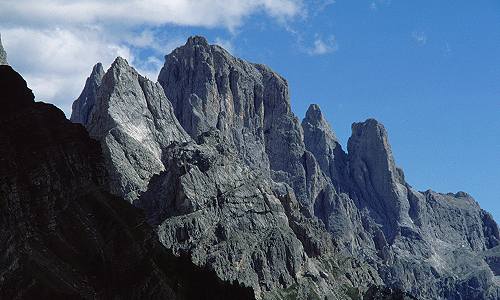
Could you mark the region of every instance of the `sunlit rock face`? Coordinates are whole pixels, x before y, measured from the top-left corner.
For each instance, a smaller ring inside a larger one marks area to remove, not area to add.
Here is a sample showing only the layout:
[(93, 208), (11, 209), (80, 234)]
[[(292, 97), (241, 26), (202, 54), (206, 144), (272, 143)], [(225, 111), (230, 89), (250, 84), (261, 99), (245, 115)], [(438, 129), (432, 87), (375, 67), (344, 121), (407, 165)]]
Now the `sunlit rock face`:
[(1, 39), (1, 35), (0, 37), (0, 65), (8, 65), (7, 58), (7, 54), (3, 47)]
[[(415, 191), (405, 180), (403, 171), (396, 166), (386, 129), (380, 122), (370, 119), (352, 125), (352, 134), (344, 151), (318, 105), (311, 105), (302, 122), (292, 113), (286, 80), (265, 66), (250, 63), (234, 57), (219, 46), (211, 45), (202, 37), (192, 37), (182, 46), (168, 54), (156, 85), (146, 80), (119, 58), (105, 74), (95, 67), (80, 98), (75, 103), (75, 121), (84, 123), (91, 135), (101, 141), (108, 171), (112, 174), (111, 190), (144, 209), (150, 223), (158, 227), (158, 236), (163, 244), (178, 253), (187, 253), (196, 264), (211, 266), (223, 280), (236, 280), (253, 287), (259, 297), (278, 297), (290, 288), (306, 299), (309, 289), (320, 295), (342, 298), (347, 291), (333, 287), (344, 285), (358, 288), (359, 296), (367, 291), (366, 297), (403, 291), (420, 299), (496, 299), (500, 297), (498, 264), (500, 252), (498, 227), (489, 214), (481, 209), (474, 199), (462, 192), (454, 194)], [(333, 261), (342, 271), (339, 275), (328, 266)], [(370, 284), (386, 286), (368, 289)], [(94, 103), (91, 110), (85, 103)]]
[(307, 174), (307, 168), (316, 163), (312, 157), (305, 153), (302, 130), (298, 119), (291, 111), (288, 85), (285, 79), (265, 66), (250, 63), (234, 57), (217, 45), (209, 45), (204, 37), (191, 37), (184, 46), (178, 48), (168, 55), (158, 78), (159, 83), (163, 86), (166, 95), (172, 103), (177, 117), (184, 129), (194, 138), (211, 128), (217, 128), (230, 144), (235, 146), (241, 157), (250, 167), (270, 172), (275, 180), (286, 182), (293, 187), (300, 202), (311, 207), (309, 200), (315, 192), (310, 186), (315, 174)]
[[(211, 127), (195, 136), (187, 134), (176, 118), (173, 108), (162, 87), (143, 78), (123, 59), (118, 58), (103, 76), (99, 65), (95, 66), (81, 96), (74, 103), (73, 118), (75, 122), (83, 122), (91, 136), (100, 140), (108, 171), (111, 175), (111, 191), (126, 198), (144, 210), (150, 224), (158, 227), (157, 232), (161, 243), (176, 253), (189, 255), (194, 263), (212, 268), (222, 280), (235, 281), (252, 288), (258, 297), (279, 297), (290, 288), (304, 297), (314, 294), (331, 298), (345, 293), (337, 282), (350, 284), (343, 271), (334, 277), (322, 264), (337, 265), (338, 258), (331, 237), (317, 220), (303, 216), (293, 189), (285, 184), (274, 182), (269, 168), (262, 129), (260, 142), (253, 134), (245, 136), (253, 140), (264, 158), (254, 165), (247, 155), (250, 151), (241, 151), (246, 144), (238, 145), (228, 131)], [(364, 266), (354, 278), (367, 277), (366, 284), (359, 279), (360, 286), (381, 283), (378, 277), (369, 275), (371, 268)], [(344, 270), (355, 269), (359, 266), (346, 266)], [(131, 194), (128, 187), (134, 187)]]
[(166, 98), (161, 86), (141, 76), (123, 58), (117, 58), (105, 74), (100, 63), (95, 66), (80, 97), (73, 103), (72, 121), (83, 124), (91, 136), (101, 141), (101, 146), (105, 154), (106, 162), (111, 179), (110, 186), (112, 193), (123, 197), (131, 202), (137, 199), (140, 193), (146, 190), (150, 178), (164, 170), (162, 159), (162, 151), (173, 141), (183, 142), (190, 139), (182, 128), (175, 117), (171, 104)]

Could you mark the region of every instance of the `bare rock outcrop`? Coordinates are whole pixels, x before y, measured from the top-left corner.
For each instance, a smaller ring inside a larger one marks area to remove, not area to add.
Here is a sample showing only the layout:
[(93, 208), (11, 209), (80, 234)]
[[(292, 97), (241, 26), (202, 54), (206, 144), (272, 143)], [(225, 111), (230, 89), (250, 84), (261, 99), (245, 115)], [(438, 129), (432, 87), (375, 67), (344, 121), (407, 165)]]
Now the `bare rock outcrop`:
[[(475, 200), (465, 193), (448, 194), (415, 191), (405, 180), (403, 171), (396, 166), (386, 128), (373, 118), (353, 125), (346, 153), (342, 148), (318, 106), (312, 104), (301, 124), (292, 112), (287, 81), (267, 67), (235, 58), (219, 46), (211, 45), (202, 37), (191, 37), (186, 44), (168, 54), (157, 85), (145, 80), (122, 59), (117, 59), (98, 86), (92, 79), (87, 80), (88, 89), (73, 107), (80, 110), (75, 116), (89, 116), (84, 126), (101, 142), (109, 171), (114, 179), (111, 186), (115, 194), (123, 195), (145, 210), (149, 222), (158, 227), (158, 235), (162, 243), (179, 254), (187, 254), (196, 264), (210, 266), (223, 280), (236, 280), (252, 287), (262, 298), (308, 297), (312, 295), (332, 297), (416, 297), (420, 299), (496, 299), (500, 298), (499, 251), (499, 230), (491, 215), (481, 209)], [(95, 103), (87, 113), (84, 108), (86, 102)]]
[(3, 44), (2, 46), (1, 35), (0, 37), (0, 65), (8, 65), (7, 58), (7, 54), (5, 50), (4, 49)]
[(92, 137), (101, 141), (111, 179), (110, 186), (112, 193), (123, 197), (132, 202), (145, 190), (152, 176), (164, 170), (162, 159), (162, 151), (173, 141), (187, 141), (189, 137), (178, 123), (170, 103), (166, 98), (161, 86), (141, 76), (122, 58), (117, 58), (108, 71), (103, 76), (100, 64), (96, 65), (84, 88), (84, 92), (75, 102), (73, 106), (72, 120), (83, 124), (87, 129)]
[(285, 79), (265, 66), (246, 62), (231, 55), (221, 47), (208, 44), (205, 38), (196, 36), (188, 39), (187, 43), (166, 56), (165, 64), (160, 73), (158, 80), (163, 87), (166, 95), (173, 105), (176, 115), (184, 129), (194, 138), (211, 128), (216, 128), (234, 145), (246, 163), (253, 168), (270, 171), (276, 181), (285, 182), (293, 187), (299, 201), (312, 210), (312, 205), (309, 201), (317, 191), (310, 186), (315, 174), (307, 174), (306, 167), (314, 168), (314, 158), (306, 153), (303, 139), (303, 135), (299, 120), (291, 111), (288, 85)]

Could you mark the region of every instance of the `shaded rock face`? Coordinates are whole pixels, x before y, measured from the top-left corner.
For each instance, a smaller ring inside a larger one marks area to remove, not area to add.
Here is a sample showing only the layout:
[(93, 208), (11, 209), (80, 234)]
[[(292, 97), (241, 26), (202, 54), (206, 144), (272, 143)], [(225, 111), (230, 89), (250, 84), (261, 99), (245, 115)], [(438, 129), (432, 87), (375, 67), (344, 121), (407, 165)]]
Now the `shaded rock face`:
[(245, 299), (253, 298), (252, 290), (221, 282), (213, 273), (195, 266), (187, 259), (174, 256), (160, 245), (153, 230), (147, 224), (138, 210), (123, 200), (106, 192), (107, 177), (98, 141), (91, 140), (84, 128), (67, 120), (62, 111), (51, 105), (43, 103), (35, 103), (33, 95), (20, 75), (8, 66), (0, 66), (0, 104), (3, 108), (0, 119), (0, 299), (106, 299), (115, 298), (138, 299), (199, 299), (203, 297), (234, 299), (241, 297)]
[[(269, 178), (257, 171), (252, 170), (240, 160), (233, 150), (224, 145), (218, 131), (209, 131), (199, 136), (198, 143), (191, 142), (171, 145), (165, 153), (166, 170), (153, 178), (147, 192), (140, 197), (136, 204), (147, 212), (151, 223), (159, 225), (158, 232), (161, 243), (179, 253), (188, 253), (197, 265), (210, 265), (223, 280), (230, 281), (234, 280), (253, 287), (259, 297), (263, 292), (288, 287), (298, 282), (306, 284), (313, 279), (320, 287), (316, 293), (326, 296), (334, 290), (320, 275), (315, 263), (308, 256), (300, 240), (290, 226), (289, 222), (297, 221), (295, 229), (306, 232), (308, 227), (293, 218), (298, 205), (291, 204), (288, 211), (283, 207), (282, 201), (295, 201), (287, 198), (286, 187), (275, 186)], [(300, 236), (311, 252), (333, 249), (328, 237), (321, 237), (311, 229), (310, 236), (304, 235)]]
[[(456, 267), (487, 271), (474, 277), (484, 286), (491, 286), (496, 289), (491, 271), (484, 260), (457, 258), (447, 260), (445, 253), (452, 253), (459, 248), (466, 248), (471, 257), (477, 257), (481, 251), (496, 244), (496, 224), (491, 223), (473, 200), (457, 199), (453, 196), (418, 192), (405, 182), (403, 171), (396, 167), (385, 128), (375, 120), (353, 124), (353, 133), (348, 144), (348, 153), (343, 151), (317, 105), (311, 105), (300, 127), (291, 111), (286, 81), (267, 68), (259, 65), (247, 63), (233, 57), (219, 47), (209, 45), (203, 38), (195, 37), (167, 56), (159, 80), (173, 105), (182, 126), (194, 137), (211, 128), (217, 128), (226, 136), (234, 136), (233, 128), (245, 128), (256, 136), (255, 140), (264, 142), (264, 150), (273, 179), (278, 182), (286, 182), (292, 187), (306, 215), (313, 214), (323, 222), (341, 249), (373, 264), (388, 285), (401, 288), (423, 298), (451, 298), (454, 290), (460, 295), (469, 295), (466, 287), (460, 285), (464, 278), (453, 278), (452, 274)], [(255, 107), (254, 103), (262, 103), (263, 111), (252, 110), (252, 114), (242, 113), (233, 107)], [(491, 297), (495, 292), (478, 292), (477, 297)], [(239, 146), (238, 150), (244, 157), (248, 153)], [(263, 120), (262, 131), (259, 123), (251, 119)], [(230, 129), (220, 125), (230, 123)], [(248, 164), (253, 170), (258, 166)], [(466, 232), (465, 228), (473, 228)]]
[(187, 141), (189, 137), (182, 128), (175, 117), (171, 104), (166, 98), (161, 86), (152, 82), (141, 76), (122, 58), (117, 58), (105, 75), (100, 64), (95, 66), (91, 75), (87, 81), (81, 96), (73, 103), (72, 121), (82, 123), (87, 129), (92, 137), (101, 141), (101, 146), (105, 155), (107, 168), (111, 178), (110, 185), (111, 192), (132, 202), (140, 193), (145, 190), (151, 177), (165, 169), (162, 160), (162, 151), (173, 141)]
[(187, 42), (185, 46), (177, 49), (166, 57), (165, 67), (161, 70), (158, 80), (163, 87), (168, 98), (172, 103), (177, 117), (184, 129), (194, 138), (212, 128), (217, 128), (228, 137), (228, 141), (238, 148), (246, 162), (259, 168), (268, 168), (269, 162), (264, 153), (264, 115), (265, 109), (263, 101), (264, 93), (269, 93), (273, 87), (263, 81), (264, 74), (253, 65), (233, 57), (221, 47), (209, 45), (203, 37), (192, 37)]
[(7, 54), (3, 47), (1, 40), (1, 35), (0, 37), (0, 65), (8, 65), (7, 58)]

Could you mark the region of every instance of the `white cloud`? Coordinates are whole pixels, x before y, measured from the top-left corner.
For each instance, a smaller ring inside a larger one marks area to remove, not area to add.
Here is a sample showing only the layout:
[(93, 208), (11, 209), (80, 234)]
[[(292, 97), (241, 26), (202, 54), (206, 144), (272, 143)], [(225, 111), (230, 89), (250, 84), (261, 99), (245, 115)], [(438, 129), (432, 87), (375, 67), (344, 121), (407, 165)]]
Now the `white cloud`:
[(425, 32), (419, 31), (415, 31), (412, 33), (412, 37), (417, 44), (421, 46), (425, 45), (427, 42), (427, 36)]
[(174, 24), (178, 25), (234, 28), (240, 25), (244, 17), (248, 16), (256, 12), (261, 11), (273, 17), (282, 18), (288, 18), (297, 15), (301, 10), (302, 4), (300, 0), (175, 0), (168, 1), (162, 0), (124, 0), (120, 1), (106, 0), (81, 0), (77, 1), (71, 0), (2, 0), (0, 7), (0, 18), (6, 22), (11, 22), (27, 24), (46, 24), (50, 23), (65, 24), (89, 24), (100, 23), (121, 24), (125, 26)]
[[(0, 0), (0, 30), (6, 50), (9, 56), (9, 63), (22, 73), (38, 99), (56, 104), (68, 114), (73, 100), (80, 94), (85, 80), (95, 63), (102, 62), (106, 68), (118, 56), (124, 57), (144, 75), (155, 81), (163, 62), (162, 57), (173, 49), (185, 42), (185, 37), (177, 36), (166, 38), (164, 33), (158, 34), (158, 26), (171, 24), (177, 25), (225, 28), (232, 32), (238, 28), (248, 16), (257, 13), (263, 13), (282, 22), (301, 13), (302, 0), (141, 0), (22, 0)], [(221, 38), (218, 42), (231, 49), (232, 45)]]
[(322, 55), (334, 52), (338, 50), (338, 45), (334, 36), (330, 36), (329, 38), (325, 40), (320, 37), (316, 37), (314, 41), (313, 45), (311, 48), (307, 49), (307, 52), (311, 55)]
[(111, 43), (105, 40), (100, 36), (99, 31), (73, 31), (56, 28), (52, 30), (45, 29), (40, 30), (25, 28), (15, 28), (5, 29), (1, 28), (2, 39), (9, 56), (9, 63), (22, 73), (31, 88), (35, 93), (37, 100), (51, 102), (57, 105), (68, 114), (71, 103), (81, 91), (86, 78), (90, 73), (92, 66), (100, 61), (108, 65), (119, 55), (133, 62), (134, 58), (128, 47), (115, 43)]

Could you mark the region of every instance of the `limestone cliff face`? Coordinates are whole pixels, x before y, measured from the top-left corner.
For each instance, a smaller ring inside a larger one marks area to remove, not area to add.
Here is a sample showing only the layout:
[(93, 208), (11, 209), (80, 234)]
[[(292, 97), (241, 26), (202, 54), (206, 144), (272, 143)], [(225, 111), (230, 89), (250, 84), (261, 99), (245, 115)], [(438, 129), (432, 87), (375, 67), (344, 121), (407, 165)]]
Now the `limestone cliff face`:
[(7, 58), (7, 56), (6, 52), (3, 47), (1, 40), (1, 35), (0, 38), (0, 65), (8, 65)]
[(360, 123), (354, 123), (352, 126), (352, 134), (348, 143), (349, 172), (356, 188), (354, 193), (359, 201), (361, 207), (368, 207), (371, 215), (377, 224), (382, 224), (386, 238), (393, 240), (397, 226), (412, 224), (408, 217), (409, 205), (407, 197), (408, 190), (404, 181), (404, 176), (401, 170), (396, 167), (390, 146), (388, 140), (387, 133), (383, 125), (373, 119)]
[(310, 288), (318, 295), (332, 297), (338, 292), (333, 279), (323, 278), (320, 273), (321, 269), (313, 257), (325, 252), (334, 252), (330, 237), (321, 235), (321, 231), (298, 217), (298, 207), (292, 191), (281, 185), (274, 184), (270, 178), (258, 170), (253, 170), (243, 163), (233, 149), (224, 145), (223, 140), (218, 131), (209, 131), (200, 135), (197, 143), (172, 144), (165, 152), (165, 171), (152, 178), (146, 193), (141, 196), (136, 204), (145, 210), (152, 224), (159, 225), (158, 234), (161, 242), (168, 248), (172, 248), (177, 253), (188, 253), (196, 264), (211, 266), (221, 278), (227, 281), (237, 281), (254, 288), (257, 296), (261, 297), (270, 291), (282, 289), (295, 285), (297, 290), (305, 293)]
[(34, 97), (22, 77), (8, 66), (0, 66), (0, 186), (0, 299), (108, 299), (112, 298), (133, 299), (198, 299), (205, 297), (233, 299), (241, 297), (247, 299), (254, 298), (251, 290), (222, 282), (211, 272), (197, 267), (184, 258), (176, 257), (162, 247), (138, 210), (122, 199), (107, 193), (107, 177), (99, 143), (91, 138), (81, 125), (74, 124), (65, 118), (63, 112), (52, 105), (33, 101)]
[[(500, 253), (498, 227), (489, 214), (481, 209), (475, 200), (463, 192), (455, 194), (440, 194), (432, 191), (418, 192), (406, 182), (402, 170), (396, 167), (386, 130), (382, 124), (372, 119), (352, 125), (352, 134), (348, 143), (348, 154), (344, 155), (323, 150), (340, 147), (332, 139), (331, 129), (322, 122), (311, 122), (311, 110), (318, 114), (318, 108), (311, 106), (303, 123), (314, 129), (305, 130), (307, 140), (309, 134), (316, 132), (314, 139), (319, 142), (310, 144), (310, 148), (320, 162), (331, 160), (338, 172), (327, 172), (330, 168), (324, 168), (334, 182), (339, 182), (341, 205), (333, 206), (323, 205), (314, 212), (325, 224), (337, 241), (343, 241), (353, 255), (371, 257), (377, 266), (379, 273), (388, 285), (397, 287), (423, 299), (458, 299), (462, 298), (485, 299), (495, 299), (499, 296), (498, 272), (491, 258), (485, 258), (485, 253)], [(341, 229), (350, 226), (351, 235), (343, 234)], [(336, 203), (336, 196), (332, 193), (327, 203)], [(353, 249), (352, 245), (358, 245), (362, 250)], [(343, 156), (347, 159), (336, 159)], [(321, 116), (314, 119), (321, 120)]]
[(85, 126), (89, 121), (89, 117), (95, 105), (97, 98), (97, 92), (102, 82), (105, 73), (102, 64), (98, 62), (94, 67), (90, 76), (87, 78), (84, 89), (78, 99), (73, 103), (72, 110), (72, 114), (70, 119), (72, 122), (79, 123)]
[[(353, 294), (361, 297), (369, 284), (386, 286), (367, 289), (366, 298), (408, 293), (420, 299), (496, 299), (500, 297), (499, 272), (500, 239), (497, 223), (466, 193), (448, 194), (415, 191), (405, 180), (403, 171), (396, 166), (385, 127), (374, 119), (353, 124), (347, 150), (343, 150), (318, 106), (312, 104), (301, 124), (291, 110), (286, 80), (265, 66), (249, 63), (234, 57), (218, 46), (209, 45), (203, 37), (194, 37), (167, 56), (157, 85), (145, 80), (119, 58), (97, 85), (95, 80), (86, 81), (89, 87), (75, 103), (75, 116), (88, 116), (85, 126), (93, 136), (100, 139), (109, 171), (115, 178), (111, 185), (114, 192), (125, 196), (145, 211), (150, 223), (158, 227), (158, 236), (163, 244), (178, 253), (186, 253), (196, 264), (211, 266), (223, 280), (236, 280), (252, 287), (260, 298), (281, 298), (297, 293), (301, 299), (315, 294), (336, 299)], [(87, 114), (85, 102), (95, 103)]]
[[(470, 253), (462, 256), (481, 257), (484, 250), (495, 246), (497, 228), (472, 200), (460, 203), (453, 196), (437, 194), (441, 200), (432, 202), (429, 192), (423, 193), (414, 190), (405, 180), (402, 170), (396, 167), (386, 130), (376, 119), (353, 124), (353, 133), (348, 143), (348, 151), (344, 152), (318, 106), (311, 105), (301, 125), (291, 111), (286, 81), (266, 67), (245, 62), (233, 57), (218, 46), (211, 46), (202, 38), (196, 36), (167, 56), (159, 80), (170, 99), (182, 126), (194, 137), (211, 128), (217, 128), (231, 140), (241, 140), (240, 133), (245, 131), (247, 140), (259, 141), (245, 149), (245, 143), (238, 145), (238, 152), (244, 157), (257, 153), (266, 155), (273, 181), (289, 183), (307, 215), (313, 215), (322, 221), (342, 250), (366, 261), (371, 261), (388, 285), (405, 289), (423, 298), (450, 298), (453, 291), (465, 296), (473, 290), (463, 287), (465, 277), (453, 278), (452, 272), (457, 266), (479, 270), (475, 279), (491, 291), (477, 292), (474, 297), (494, 297), (498, 287), (493, 271), (484, 259), (452, 259), (444, 269), (435, 264), (447, 259), (444, 254), (467, 248)], [(436, 233), (435, 223), (441, 223), (453, 230)], [(258, 165), (245, 160), (252, 169), (265, 169), (268, 164)], [(242, 112), (241, 107), (250, 107), (252, 113)], [(451, 216), (442, 216), (443, 211), (453, 212)], [(479, 232), (491, 232), (487, 236)], [(462, 228), (471, 228), (467, 233)]]
[(312, 206), (307, 200), (313, 197), (309, 181), (314, 180), (314, 174), (307, 174), (306, 168), (313, 168), (316, 163), (312, 157), (305, 153), (302, 130), (298, 119), (291, 111), (288, 87), (286, 80), (265, 66), (246, 62), (232, 56), (219, 46), (209, 45), (204, 37), (191, 37), (186, 44), (166, 56), (165, 64), (160, 73), (158, 80), (173, 105), (176, 115), (184, 129), (194, 138), (211, 128), (218, 128), (230, 143), (235, 145), (245, 162), (252, 168), (271, 171), (272, 177), (278, 181), (283, 181), (293, 186), (300, 202), (307, 206)]
[(304, 134), (304, 142), (307, 150), (309, 150), (315, 157), (323, 173), (328, 177), (332, 179), (338, 189), (345, 178), (346, 161), (347, 157), (329, 124), (325, 119), (318, 105), (314, 104), (310, 105), (302, 122), (302, 127)]
[(122, 58), (117, 58), (108, 71), (103, 75), (102, 66), (96, 65), (86, 84), (81, 96), (76, 100), (73, 106), (72, 121), (84, 124), (92, 137), (100, 140), (105, 157), (111, 179), (110, 186), (112, 193), (123, 197), (132, 202), (145, 190), (151, 177), (165, 169), (162, 160), (162, 150), (173, 141), (187, 141), (189, 137), (178, 123), (170, 103), (166, 98), (161, 86), (141, 76)]

